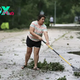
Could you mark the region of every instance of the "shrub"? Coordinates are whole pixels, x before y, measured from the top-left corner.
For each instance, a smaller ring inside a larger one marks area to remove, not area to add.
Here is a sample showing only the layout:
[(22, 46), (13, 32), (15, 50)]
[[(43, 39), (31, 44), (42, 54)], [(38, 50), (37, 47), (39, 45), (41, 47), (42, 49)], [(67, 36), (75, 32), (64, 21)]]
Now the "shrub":
[[(62, 66), (59, 62), (53, 63), (54, 62), (47, 63), (46, 59), (44, 59), (43, 63), (39, 62), (38, 63), (38, 68), (40, 68), (42, 70), (55, 71), (63, 71), (64, 70), (64, 66)], [(31, 68), (32, 69), (34, 65), (34, 61), (33, 60), (29, 63), (28, 68)]]
[(65, 76), (63, 77), (62, 77), (56, 80), (67, 80)]
[(80, 77), (80, 72), (74, 72), (74, 75)]

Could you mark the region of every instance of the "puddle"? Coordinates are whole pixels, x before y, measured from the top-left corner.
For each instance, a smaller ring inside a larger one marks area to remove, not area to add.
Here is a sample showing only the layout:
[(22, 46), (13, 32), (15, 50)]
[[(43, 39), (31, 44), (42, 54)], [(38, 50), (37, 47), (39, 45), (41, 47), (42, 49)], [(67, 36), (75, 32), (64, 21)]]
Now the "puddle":
[(67, 53), (73, 54), (80, 55), (80, 51), (72, 51), (70, 52)]

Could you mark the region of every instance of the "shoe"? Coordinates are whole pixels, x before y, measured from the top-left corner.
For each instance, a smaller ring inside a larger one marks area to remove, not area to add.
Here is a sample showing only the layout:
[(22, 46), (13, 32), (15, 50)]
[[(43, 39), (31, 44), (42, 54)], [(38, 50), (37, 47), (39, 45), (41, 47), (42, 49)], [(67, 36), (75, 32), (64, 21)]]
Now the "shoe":
[(35, 67), (34, 66), (33, 70), (39, 70), (39, 68)]
[(26, 66), (27, 68), (27, 65), (23, 65), (22, 68), (23, 70)]

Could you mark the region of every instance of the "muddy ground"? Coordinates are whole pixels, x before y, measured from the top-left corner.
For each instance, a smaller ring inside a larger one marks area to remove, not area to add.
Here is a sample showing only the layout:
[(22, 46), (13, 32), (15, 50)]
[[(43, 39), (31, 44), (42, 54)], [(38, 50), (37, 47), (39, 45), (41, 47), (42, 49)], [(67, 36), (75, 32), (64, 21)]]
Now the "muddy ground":
[[(26, 42), (26, 37), (29, 31), (27, 30), (22, 30), (24, 31), (14, 32), (8, 32), (0, 31), (0, 80), (57, 80), (58, 78), (63, 77), (65, 76), (67, 80), (80, 80), (80, 78), (75, 76), (74, 77), (74, 73), (71, 66), (69, 65), (49, 48), (43, 43), (42, 44), (42, 45), (39, 55), (40, 56), (39, 61), (43, 62), (43, 61), (45, 58), (47, 62), (60, 62), (60, 64), (62, 64), (65, 68), (65, 70), (63, 72), (59, 71), (52, 71), (42, 72), (41, 70), (37, 71), (27, 68), (26, 67), (23, 71), (21, 68), (23, 64), (24, 66), (25, 55), (26, 51), (26, 47), (25, 40)], [(80, 51), (80, 30), (64, 29), (57, 29), (51, 28), (53, 29), (48, 29), (49, 39), (51, 47), (52, 47), (63, 57), (74, 66), (78, 68), (80, 68), (80, 56), (75, 54), (70, 54), (67, 52), (76, 51)], [(35, 59), (34, 58), (34, 56), (32, 52), (31, 58)], [(45, 41), (44, 35), (43, 38)]]

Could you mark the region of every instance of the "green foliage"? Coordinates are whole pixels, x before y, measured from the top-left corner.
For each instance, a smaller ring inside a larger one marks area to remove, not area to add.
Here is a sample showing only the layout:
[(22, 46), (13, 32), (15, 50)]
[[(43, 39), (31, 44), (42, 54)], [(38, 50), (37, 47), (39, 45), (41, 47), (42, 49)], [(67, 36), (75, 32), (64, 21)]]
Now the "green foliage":
[(70, 39), (73, 39), (73, 36), (71, 34)]
[[(36, 16), (37, 14), (36, 13), (38, 13), (37, 8), (35, 6), (33, 7), (33, 5), (31, 4), (23, 6), (23, 8), (21, 9), (21, 17), (20, 17), (20, 23), (22, 28), (25, 28), (26, 27), (26, 28), (29, 27), (30, 23), (34, 20), (36, 20), (37, 19), (37, 16)], [(35, 12), (37, 12), (35, 13)], [(35, 10), (35, 11), (34, 11)], [(33, 14), (32, 14), (33, 13)]]
[(63, 77), (62, 77), (56, 80), (67, 80), (65, 76)]
[(80, 72), (74, 72), (74, 75), (78, 77), (80, 77)]
[(73, 23), (74, 21), (74, 17), (76, 16), (80, 16), (80, 8), (79, 4), (80, 6), (80, 2), (79, 0), (75, 1), (77, 0), (60, 0), (62, 1), (58, 0), (52, 0), (51, 1), (47, 0), (0, 0), (0, 7), (3, 6), (10, 6), (9, 12), (12, 12), (13, 10), (14, 14), (15, 15), (8, 16), (10, 15), (6, 15), (2, 16), (0, 13), (0, 20), (1, 18), (0, 22), (0, 26), (3, 22), (9, 22), (10, 28), (10, 29), (17, 28), (19, 29), (24, 28), (28, 28), (30, 24), (33, 20), (36, 20), (38, 15), (39, 15), (40, 11), (43, 10), (45, 15), (46, 15), (46, 19), (45, 23), (48, 27), (49, 23), (49, 19), (51, 15), (52, 16), (54, 17), (55, 3), (55, 1), (56, 1), (56, 22), (59, 23)]
[[(38, 66), (41, 70), (54, 71), (63, 71), (64, 69), (64, 67), (59, 63), (58, 62), (54, 63), (53, 62), (47, 63), (46, 59), (45, 58), (43, 63), (39, 62), (38, 61)], [(28, 68), (31, 68), (31, 70), (34, 66), (34, 61), (33, 60), (29, 63)]]

